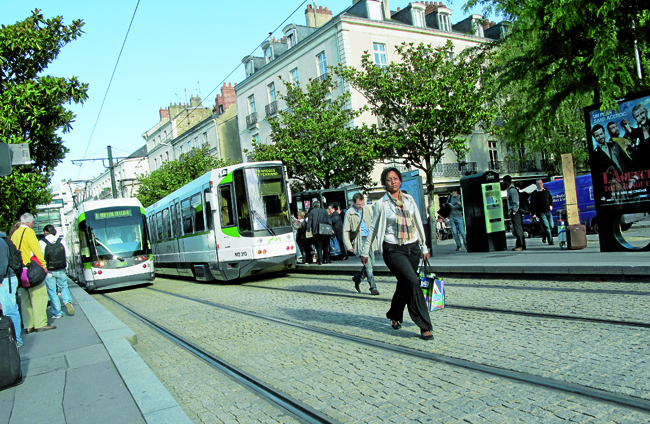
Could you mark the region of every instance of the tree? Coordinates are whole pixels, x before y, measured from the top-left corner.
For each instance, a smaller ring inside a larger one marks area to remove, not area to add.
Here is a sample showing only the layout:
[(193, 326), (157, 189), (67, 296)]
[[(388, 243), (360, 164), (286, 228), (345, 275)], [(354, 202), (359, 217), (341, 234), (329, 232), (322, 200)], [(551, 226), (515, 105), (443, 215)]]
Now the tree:
[[(583, 106), (603, 101), (603, 109), (615, 108), (615, 100), (630, 92), (648, 88), (650, 25), (650, 12), (644, 2), (633, 0), (551, 0), (542, 2), (531, 0), (470, 0), (465, 6), (465, 10), (480, 4), (484, 5), (488, 14), (495, 10), (513, 23), (509, 34), (499, 41), (486, 46), (490, 49), (511, 48), (510, 56), (494, 63), (492, 73), (496, 75), (500, 87), (506, 87), (513, 82), (524, 82), (520, 88), (528, 103), (524, 114), (530, 121), (548, 109), (555, 110), (566, 100), (576, 100), (587, 101)], [(645, 79), (639, 79), (636, 74), (635, 45), (639, 48)]]
[[(492, 72), (499, 68), (499, 64), (517, 56), (531, 44), (535, 36), (515, 42), (512, 38), (495, 52), (491, 61), (492, 68), (485, 74), (484, 87), (490, 94), (490, 100), (498, 109), (500, 118), (494, 130), (508, 148), (513, 156), (523, 148), (527, 154), (524, 158), (529, 159), (529, 153), (545, 157), (544, 170), (552, 174), (561, 174), (561, 154), (572, 153), (577, 169), (588, 167), (588, 154), (586, 148), (585, 128), (581, 109), (592, 102), (592, 93), (572, 93), (556, 106), (542, 105), (534, 113), (530, 113), (531, 98), (529, 94), (536, 83), (530, 76), (524, 79), (510, 81), (505, 85), (499, 80), (500, 74)], [(555, 90), (555, 83), (542, 88), (551, 95)]]
[(65, 26), (61, 16), (45, 20), (37, 8), (27, 20), (0, 27), (0, 142), (11, 144), (28, 142), (33, 163), (30, 169), (14, 168), (11, 176), (0, 178), (0, 191), (3, 197), (0, 209), (0, 228), (7, 229), (21, 213), (34, 211), (37, 204), (49, 203), (51, 196), (47, 189), (55, 166), (62, 161), (68, 150), (63, 144), (63, 138), (56, 132), (69, 133), (76, 115), (62, 105), (73, 102), (82, 104), (87, 98), (88, 85), (80, 82), (73, 76), (68, 78), (43, 75), (47, 67), (59, 54), (63, 46), (76, 39), (84, 32), (80, 29), (85, 25), (80, 19)]
[(362, 58), (361, 71), (351, 67), (335, 69), (355, 88), (363, 94), (368, 101), (371, 112), (380, 119), (381, 125), (375, 128), (378, 142), (376, 146), (379, 156), (384, 159), (396, 158), (408, 165), (425, 172), (430, 205), (434, 205), (433, 198), (434, 190), (433, 175), (435, 166), (441, 161), (446, 149), (450, 149), (462, 160), (468, 151), (465, 135), (470, 134), (479, 123), (487, 129), (493, 119), (492, 110), (486, 106), (487, 95), (480, 87), (481, 72), (488, 57), (480, 55), (462, 54), (452, 60), (453, 44), (449, 40), (445, 45), (436, 47), (403, 43), (395, 48), (401, 59), (399, 63), (391, 62), (387, 67), (378, 67), (367, 52)]
[(373, 167), (375, 158), (373, 146), (366, 127), (356, 128), (352, 126), (353, 120), (362, 114), (362, 110), (352, 110), (346, 106), (351, 95), (347, 92), (330, 101), (331, 92), (338, 86), (329, 74), (323, 79), (311, 79), (304, 90), (297, 84), (285, 82), (286, 94), (279, 94), (280, 99), (286, 101), (287, 109), (278, 111), (277, 116), (270, 118), (272, 144), (266, 144), (261, 141), (254, 142), (252, 156), (255, 161), (280, 160), (286, 165), (289, 178), (293, 179), (292, 188), (296, 191), (302, 191), (306, 189), (333, 188), (346, 183), (354, 183), (362, 187), (366, 187), (372, 184), (370, 173)]
[(136, 197), (140, 200), (144, 207), (147, 207), (188, 183), (203, 175), (212, 169), (225, 167), (233, 164), (230, 159), (226, 160), (210, 155), (208, 146), (203, 147), (181, 155), (178, 160), (164, 162), (162, 166), (149, 174), (143, 174), (138, 177), (137, 183), (140, 184)]

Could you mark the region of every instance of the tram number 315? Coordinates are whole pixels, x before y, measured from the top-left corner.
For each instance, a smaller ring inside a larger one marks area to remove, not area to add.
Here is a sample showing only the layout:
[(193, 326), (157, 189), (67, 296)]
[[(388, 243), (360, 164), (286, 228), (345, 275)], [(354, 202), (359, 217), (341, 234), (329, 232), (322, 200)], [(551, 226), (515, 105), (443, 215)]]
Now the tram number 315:
[(247, 256), (247, 252), (245, 251), (241, 251), (243, 252), (236, 252), (233, 254), (237, 257), (245, 257)]

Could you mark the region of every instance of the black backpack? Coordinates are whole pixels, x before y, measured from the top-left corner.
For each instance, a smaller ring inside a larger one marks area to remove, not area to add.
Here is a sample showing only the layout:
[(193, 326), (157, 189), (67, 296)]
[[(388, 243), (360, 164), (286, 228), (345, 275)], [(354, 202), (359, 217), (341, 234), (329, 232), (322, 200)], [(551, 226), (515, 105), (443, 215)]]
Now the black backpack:
[(43, 239), (46, 244), (44, 255), (48, 270), (56, 270), (65, 269), (67, 264), (65, 250), (61, 242), (60, 237), (55, 243), (50, 243), (47, 239)]
[(523, 215), (531, 213), (531, 208), (529, 200), (529, 196), (526, 192), (518, 191), (519, 197), (519, 208), (522, 214)]
[(20, 253), (13, 242), (8, 238), (1, 238), (6, 242), (8, 249), (8, 265), (14, 272), (17, 276), (21, 274), (24, 266), (22, 259), (22, 257)]

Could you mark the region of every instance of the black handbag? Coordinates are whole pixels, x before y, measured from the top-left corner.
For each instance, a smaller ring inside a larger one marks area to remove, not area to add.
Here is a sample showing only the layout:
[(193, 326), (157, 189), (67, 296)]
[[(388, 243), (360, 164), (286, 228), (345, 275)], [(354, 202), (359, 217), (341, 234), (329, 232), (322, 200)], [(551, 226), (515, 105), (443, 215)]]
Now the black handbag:
[(329, 224), (324, 223), (320, 223), (319, 225), (318, 234), (323, 235), (333, 235), (333, 229), (331, 225)]

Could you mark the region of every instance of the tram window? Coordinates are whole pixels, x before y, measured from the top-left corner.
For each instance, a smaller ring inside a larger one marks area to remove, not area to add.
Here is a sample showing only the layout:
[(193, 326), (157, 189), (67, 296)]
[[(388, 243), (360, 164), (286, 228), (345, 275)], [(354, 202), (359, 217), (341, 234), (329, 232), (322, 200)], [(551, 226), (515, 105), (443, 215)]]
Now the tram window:
[(163, 237), (166, 239), (171, 238), (171, 231), (170, 224), (169, 209), (165, 208), (163, 211), (162, 215), (163, 219)]
[(176, 236), (178, 237), (182, 236), (181, 225), (182, 222), (181, 217), (181, 211), (180, 207), (178, 203), (176, 203), (175, 206), (175, 216), (176, 222), (175, 226)]
[(162, 216), (162, 212), (158, 212), (157, 215), (157, 236), (158, 240), (162, 240), (163, 238)]
[(154, 224), (155, 222), (155, 215), (150, 215), (148, 218), (148, 226), (150, 230), (150, 236), (153, 242), (157, 241), (155, 232), (156, 234), (155, 228), (156, 228)]
[(171, 237), (176, 237), (180, 234), (177, 233), (177, 222), (176, 209), (176, 205), (174, 204), (170, 206), (171, 222)]
[(247, 197), (247, 191), (244, 179), (244, 175), (242, 170), (236, 170), (233, 174), (233, 178), (235, 186), (235, 190), (239, 229), (241, 231), (251, 231), (251, 224), (249, 208)]
[(220, 212), (221, 218), (221, 223), (222, 227), (225, 227), (234, 225), (231, 191), (231, 187), (228, 185), (219, 187)]
[(210, 189), (205, 189), (204, 192), (204, 198), (205, 210), (206, 222), (209, 230), (215, 229), (214, 228), (213, 219), (210, 200), (209, 199)]
[(191, 199), (191, 206), (194, 213), (194, 217), (195, 229), (196, 232), (204, 231), (205, 229), (204, 215), (203, 211), (203, 207), (201, 199), (201, 193), (194, 195)]
[(193, 233), (192, 214), (193, 216), (190, 206), (190, 200), (189, 198), (182, 201), (181, 204), (183, 231), (185, 235)]

